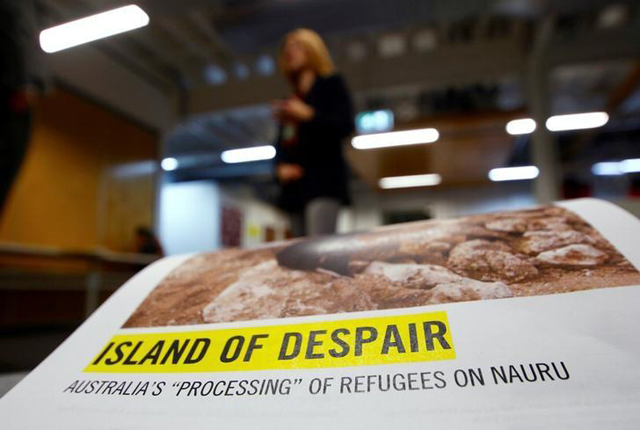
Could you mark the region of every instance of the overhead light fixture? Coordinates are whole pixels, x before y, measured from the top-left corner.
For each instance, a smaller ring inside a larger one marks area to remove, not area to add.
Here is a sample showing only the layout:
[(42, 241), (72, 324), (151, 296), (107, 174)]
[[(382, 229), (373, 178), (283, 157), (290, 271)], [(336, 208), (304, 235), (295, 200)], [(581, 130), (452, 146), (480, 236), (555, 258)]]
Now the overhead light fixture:
[(640, 159), (627, 159), (620, 162), (620, 169), (625, 173), (636, 173), (640, 172)]
[(221, 157), (222, 161), (226, 163), (238, 163), (272, 159), (276, 154), (276, 149), (270, 145), (262, 146), (229, 150), (222, 152)]
[(368, 111), (359, 113), (356, 117), (355, 123), (357, 132), (361, 134), (372, 133), (378, 133), (387, 132), (393, 129), (394, 123), (394, 115), (392, 111), (388, 109), (382, 109), (384, 110)]
[(432, 143), (438, 140), (440, 133), (434, 128), (421, 129), (373, 134), (357, 136), (352, 139), (352, 146), (357, 149), (371, 149), (409, 145)]
[(145, 26), (149, 23), (149, 17), (139, 6), (129, 5), (73, 21), (43, 30), (40, 34), (40, 46), (48, 54), (128, 31)]
[(532, 179), (536, 178), (539, 174), (539, 169), (535, 166), (520, 166), (518, 167), (513, 167), (499, 168), (491, 169), (488, 176), (491, 181), (506, 181), (525, 180)]
[(411, 187), (434, 186), (440, 184), (442, 180), (441, 175), (437, 174), (422, 174), (418, 175), (413, 175), (390, 177), (381, 178), (379, 181), (379, 186), (384, 189), (407, 188)]
[(600, 162), (593, 165), (591, 170), (594, 175), (601, 176), (617, 176), (629, 173), (636, 173), (640, 172), (640, 159), (627, 159), (620, 161)]
[(249, 77), (250, 73), (250, 69), (249, 68), (246, 64), (239, 62), (235, 64), (233, 68), (236, 78), (240, 80), (244, 80)]
[(204, 72), (205, 78), (209, 84), (214, 85), (220, 85), (225, 83), (227, 79), (227, 74), (225, 70), (221, 67), (215, 64), (211, 64), (205, 68)]
[(528, 118), (524, 118), (522, 119), (517, 119), (509, 121), (506, 126), (506, 131), (511, 135), (518, 135), (529, 134), (536, 130), (536, 123), (534, 119)]
[(263, 54), (257, 59), (256, 64), (256, 68), (259, 75), (264, 76), (270, 76), (275, 72), (276, 68), (275, 60), (271, 56), (267, 54)]
[(553, 116), (547, 119), (546, 124), (547, 129), (551, 131), (562, 131), (577, 130), (597, 128), (603, 126), (608, 122), (609, 118), (608, 114), (605, 112), (587, 112), (589, 113), (584, 113)]
[(177, 169), (179, 165), (179, 163), (177, 159), (172, 157), (167, 157), (169, 158), (164, 158), (161, 162), (161, 166), (163, 170), (168, 171), (172, 171)]
[(591, 170), (594, 175), (601, 176), (618, 176), (624, 174), (620, 169), (620, 162), (614, 161), (616, 162), (601, 162), (597, 163), (592, 166)]

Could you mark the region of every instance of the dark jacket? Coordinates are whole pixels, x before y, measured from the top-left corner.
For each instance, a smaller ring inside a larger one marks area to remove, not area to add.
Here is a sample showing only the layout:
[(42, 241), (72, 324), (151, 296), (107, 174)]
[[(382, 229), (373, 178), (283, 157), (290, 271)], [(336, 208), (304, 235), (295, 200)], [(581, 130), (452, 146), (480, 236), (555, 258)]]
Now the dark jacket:
[(292, 163), (301, 165), (304, 170), (304, 175), (301, 180), (283, 185), (279, 203), (284, 210), (291, 212), (303, 211), (305, 205), (314, 198), (323, 197), (335, 198), (346, 204), (349, 200), (347, 178), (347, 168), (343, 153), (342, 142), (354, 131), (354, 122), (352, 101), (344, 80), (338, 74), (325, 77), (318, 77), (303, 101), (315, 109), (313, 120), (298, 124), (296, 144), (288, 146), (282, 145), (282, 126), (280, 126), (276, 145), (277, 153), (274, 163)]

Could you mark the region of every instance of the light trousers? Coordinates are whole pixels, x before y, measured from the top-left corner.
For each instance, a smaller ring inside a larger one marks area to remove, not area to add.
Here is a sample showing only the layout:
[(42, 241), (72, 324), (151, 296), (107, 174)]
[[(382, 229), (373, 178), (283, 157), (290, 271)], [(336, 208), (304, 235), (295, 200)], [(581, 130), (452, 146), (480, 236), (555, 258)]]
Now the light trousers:
[(310, 201), (305, 207), (303, 213), (291, 214), (291, 231), (294, 237), (326, 235), (336, 233), (338, 213), (341, 205), (338, 199), (327, 197), (320, 197)]

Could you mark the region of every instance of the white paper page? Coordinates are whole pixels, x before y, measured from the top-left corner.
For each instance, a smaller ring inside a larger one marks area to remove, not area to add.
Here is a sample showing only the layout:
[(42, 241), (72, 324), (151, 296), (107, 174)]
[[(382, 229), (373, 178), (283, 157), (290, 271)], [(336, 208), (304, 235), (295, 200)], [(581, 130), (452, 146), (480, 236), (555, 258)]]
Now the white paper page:
[[(145, 269), (120, 289), (45, 361), (0, 401), (0, 428), (9, 430), (38, 429), (201, 429), (222, 427), (232, 429), (308, 428), (369, 428), (542, 429), (636, 429), (640, 420), (640, 338), (635, 332), (640, 323), (640, 285), (611, 286), (612, 279), (636, 276), (626, 267), (624, 277), (605, 264), (571, 269), (570, 275), (584, 282), (600, 282), (608, 287), (540, 295), (434, 304), (425, 306), (204, 324), (163, 325), (122, 328), (136, 314), (144, 322), (144, 310), (161, 281), (193, 256), (168, 258)], [(136, 340), (136, 336), (176, 336), (211, 337), (216, 352), (194, 366), (184, 365), (178, 373), (165, 366), (114, 365), (115, 372), (84, 372), (116, 335)], [(627, 259), (640, 268), (640, 255), (634, 244), (640, 240), (640, 221), (609, 203), (589, 199), (560, 203), (593, 226)], [(354, 332), (375, 327), (380, 338), (362, 345), (362, 357), (348, 356), (343, 367), (321, 347), (308, 349), (310, 329), (328, 331), (316, 338), (329, 345), (331, 330), (349, 326), (351, 355), (355, 349)], [(299, 360), (301, 368), (282, 368), (289, 363), (270, 355), (269, 343), (279, 331), (304, 333), (303, 353), (325, 353), (325, 358)], [(259, 340), (251, 358), (222, 365), (217, 360), (221, 346), (215, 342), (225, 337), (223, 333), (255, 333), (273, 336)], [(447, 338), (431, 337), (435, 351), (428, 351), (427, 335), (421, 332), (415, 354), (405, 326), (413, 321), (421, 331), (421, 324), (446, 321)], [(572, 244), (556, 247), (544, 258), (574, 258), (570, 251), (586, 252), (584, 259), (601, 257), (596, 251), (603, 245), (581, 237), (583, 247), (556, 252)], [(381, 364), (383, 341), (393, 323), (399, 326), (405, 352), (399, 353), (398, 338), (387, 357), (395, 355), (388, 364)], [(537, 232), (530, 241), (522, 232), (499, 234), (530, 246), (542, 246)], [(262, 394), (241, 393), (241, 387), (261, 386), (266, 379), (279, 389)], [(251, 300), (269, 298), (268, 283), (255, 288)], [(226, 316), (215, 306), (221, 293), (207, 310), (212, 319)], [(541, 274), (564, 276), (562, 270), (538, 265)], [(240, 298), (246, 286), (236, 283), (227, 296), (237, 293)], [(268, 369), (234, 371), (234, 366), (262, 366)], [(556, 283), (559, 288), (571, 289), (571, 277)], [(591, 280), (599, 270), (612, 275), (607, 279)], [(441, 272), (451, 285), (467, 285)], [(483, 281), (482, 288), (495, 288), (496, 281)], [(514, 293), (519, 282), (506, 283)], [(198, 285), (185, 285), (191, 291), (200, 291)], [(554, 228), (564, 228), (554, 215)]]

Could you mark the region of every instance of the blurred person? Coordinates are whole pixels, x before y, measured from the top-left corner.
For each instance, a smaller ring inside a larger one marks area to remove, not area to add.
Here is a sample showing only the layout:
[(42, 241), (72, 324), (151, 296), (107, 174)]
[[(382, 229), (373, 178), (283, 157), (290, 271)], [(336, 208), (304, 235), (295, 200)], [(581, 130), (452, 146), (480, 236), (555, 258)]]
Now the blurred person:
[(32, 109), (39, 96), (44, 90), (44, 71), (42, 59), (43, 54), (38, 44), (39, 18), (39, 5), (36, 1), (26, 0), (0, 0), (0, 57), (1, 61), (0, 74), (0, 217), (1, 217), (8, 194), (22, 163), (28, 147), (32, 117)]
[(156, 255), (160, 257), (164, 257), (164, 251), (159, 241), (153, 232), (149, 228), (142, 226), (136, 227), (135, 238), (135, 253)]
[(280, 207), (291, 215), (291, 229), (293, 236), (330, 234), (335, 232), (340, 205), (349, 203), (347, 169), (342, 150), (342, 141), (354, 131), (353, 109), (350, 94), (342, 77), (337, 74), (325, 43), (317, 33), (308, 29), (297, 29), (286, 35), (281, 44), (278, 61), (280, 69), (290, 85), (293, 93), (289, 98), (272, 102), (274, 115), (279, 122), (279, 131), (276, 144), (277, 154), (275, 160), (276, 177), (281, 186)]

